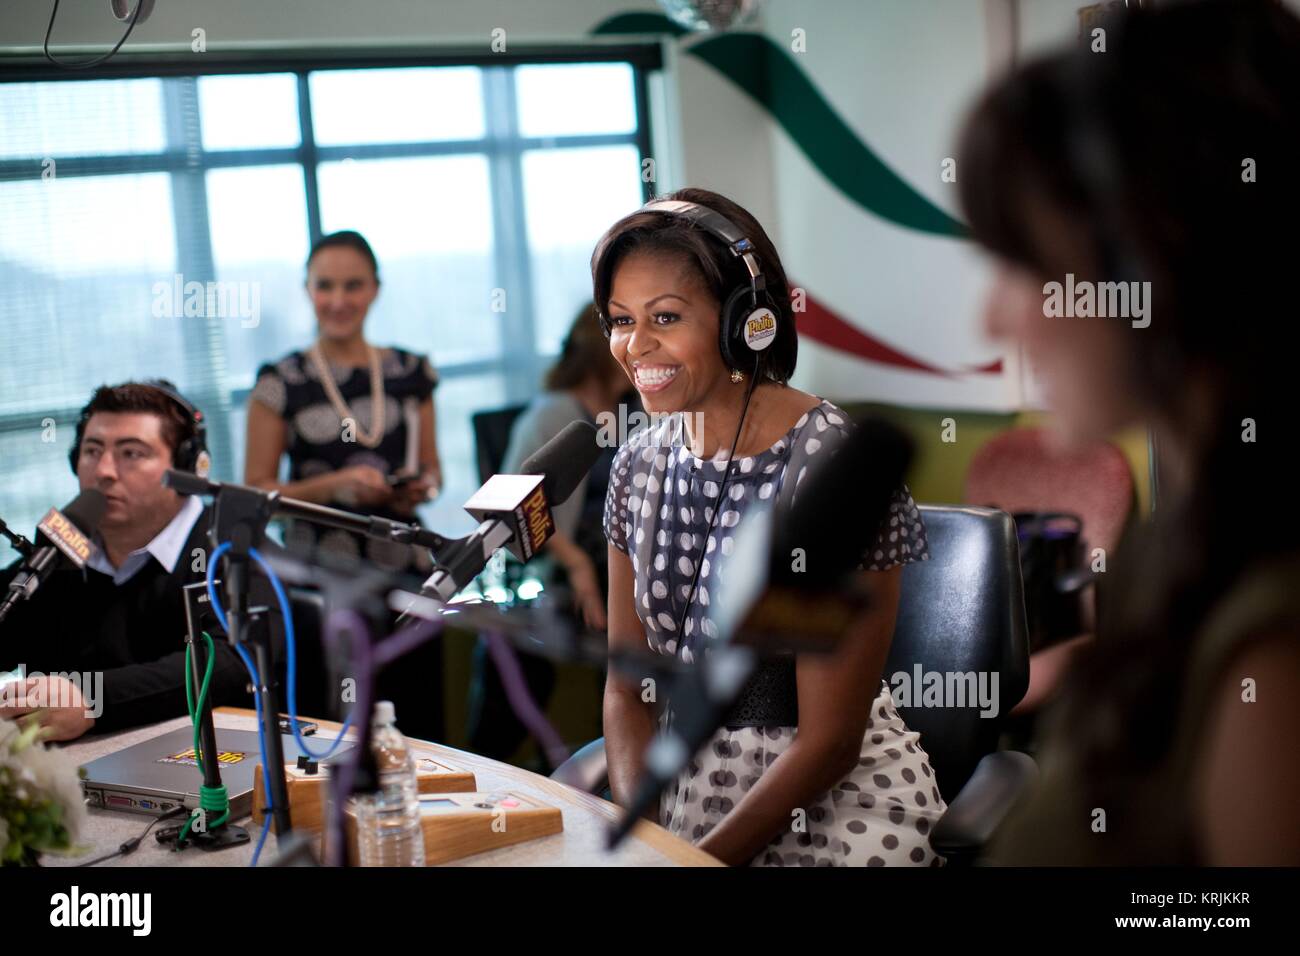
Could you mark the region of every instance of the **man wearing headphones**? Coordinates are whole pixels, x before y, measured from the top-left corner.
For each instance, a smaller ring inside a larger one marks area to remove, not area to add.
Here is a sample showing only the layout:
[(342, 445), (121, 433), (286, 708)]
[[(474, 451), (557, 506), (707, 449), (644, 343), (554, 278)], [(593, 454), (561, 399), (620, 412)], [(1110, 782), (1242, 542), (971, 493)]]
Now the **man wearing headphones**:
[[(179, 716), (186, 712), (184, 636), (187, 631), (182, 586), (205, 579), (209, 515), (201, 499), (179, 495), (161, 481), (171, 467), (206, 474), (208, 467), (203, 415), (165, 382), (101, 386), (81, 412), (70, 460), (81, 490), (98, 489), (108, 501), (94, 542), (98, 547), (83, 569), (59, 568), (0, 625), (0, 672), (23, 666), (26, 680), (7, 686), (0, 700), (0, 716), (12, 718), (35, 712), (56, 741), (74, 739), (90, 730), (109, 731)], [(219, 639), (209, 692), (215, 705), (246, 702), (248, 676), (232, 647)], [(5, 588), (21, 566), (21, 560), (0, 573), (0, 589)]]

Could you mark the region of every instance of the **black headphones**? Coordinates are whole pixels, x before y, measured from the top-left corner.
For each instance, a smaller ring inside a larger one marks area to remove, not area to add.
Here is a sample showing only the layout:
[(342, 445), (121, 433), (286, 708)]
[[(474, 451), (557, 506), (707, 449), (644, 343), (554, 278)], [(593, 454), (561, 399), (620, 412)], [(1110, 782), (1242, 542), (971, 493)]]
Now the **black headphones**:
[[(726, 367), (747, 371), (756, 366), (762, 352), (775, 341), (779, 319), (766, 289), (766, 281), (752, 241), (729, 219), (712, 209), (692, 202), (665, 199), (651, 201), (641, 208), (641, 212), (659, 212), (684, 219), (719, 239), (732, 254), (743, 260), (750, 282), (738, 286), (725, 298), (720, 315), (719, 334), (719, 349)], [(612, 326), (603, 311), (598, 315), (602, 330), (607, 337), (612, 334)]]
[[(209, 474), (211, 461), (206, 442), (206, 427), (204, 414), (180, 394), (172, 383), (162, 378), (133, 383), (150, 387), (160, 391), (175, 403), (184, 413), (191, 426), (192, 434), (181, 441), (173, 456), (173, 466), (176, 470), (192, 472), (204, 478)], [(75, 476), (78, 471), (80, 449), (86, 425), (93, 413), (88, 402), (79, 415), (74, 442), (69, 453), (69, 463)]]

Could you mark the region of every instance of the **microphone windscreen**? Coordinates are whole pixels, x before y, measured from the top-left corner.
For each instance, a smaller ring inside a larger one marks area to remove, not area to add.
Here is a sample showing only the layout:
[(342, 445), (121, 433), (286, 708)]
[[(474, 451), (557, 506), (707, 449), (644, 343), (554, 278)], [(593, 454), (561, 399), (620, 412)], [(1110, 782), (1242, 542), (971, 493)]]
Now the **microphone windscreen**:
[(63, 515), (87, 536), (94, 536), (106, 510), (107, 500), (103, 493), (95, 489), (87, 489), (80, 494), (62, 510)]
[(567, 500), (594, 465), (601, 452), (596, 428), (587, 421), (573, 421), (522, 464), (518, 473), (528, 475), (541, 475), (545, 478), (543, 486), (548, 503), (552, 508)]
[(892, 424), (872, 417), (859, 422), (827, 460), (817, 462), (798, 486), (788, 513), (775, 526), (768, 581), (774, 585), (827, 587), (859, 566), (862, 556), (887, 519), (892, 496), (901, 483), (912, 456), (911, 440)]

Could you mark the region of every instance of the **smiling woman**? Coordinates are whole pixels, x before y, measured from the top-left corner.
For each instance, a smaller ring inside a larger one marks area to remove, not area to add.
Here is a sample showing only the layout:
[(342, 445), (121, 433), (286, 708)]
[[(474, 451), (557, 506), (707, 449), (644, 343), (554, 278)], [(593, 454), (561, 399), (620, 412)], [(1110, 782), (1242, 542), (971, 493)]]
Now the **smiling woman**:
[[(692, 188), (652, 203), (611, 227), (593, 255), (594, 289), (613, 355), (637, 389), (648, 413), (666, 415), (648, 439), (636, 435), (620, 448), (611, 475), (605, 515), (610, 581), (608, 620), (611, 651), (643, 647), (690, 664), (704, 656), (719, 633), (708, 611), (736, 545), (737, 529), (748, 512), (789, 502), (813, 459), (825, 456), (849, 435), (849, 416), (833, 405), (785, 384), (794, 370), (797, 346), (786, 279), (776, 250), (753, 216), (724, 197)], [(862, 541), (861, 576), (874, 601), (836, 653), (820, 658), (798, 655), (771, 660), (754, 674), (722, 727), (662, 798), (658, 822), (733, 865), (939, 865), (926, 836), (945, 807), (918, 735), (904, 725), (880, 676), (893, 634), (901, 564), (928, 557), (924, 528), (906, 486), (900, 486), (876, 541)], [(617, 801), (628, 804), (642, 772), (642, 755), (657, 723), (674, 721), (673, 701), (647, 702), (635, 676), (610, 671), (603, 710), (611, 788)]]
[[(428, 358), (396, 348), (377, 348), (366, 341), (363, 330), (369, 311), (380, 291), (378, 263), (369, 243), (357, 232), (345, 231), (325, 236), (314, 245), (308, 258), (306, 288), (317, 318), (319, 337), (313, 345), (260, 368), (249, 406), (245, 482), (317, 503), (335, 503), (370, 514), (411, 522), (415, 507), (436, 494), (442, 480), (436, 442), (433, 394), (438, 378)], [(317, 538), (311, 528), (298, 524), (288, 527), (285, 543), (302, 552), (325, 552), (348, 561), (366, 559), (395, 570), (426, 570), (427, 560), (419, 550), (334, 529)], [(288, 454), (289, 481), (280, 482), (281, 457)]]

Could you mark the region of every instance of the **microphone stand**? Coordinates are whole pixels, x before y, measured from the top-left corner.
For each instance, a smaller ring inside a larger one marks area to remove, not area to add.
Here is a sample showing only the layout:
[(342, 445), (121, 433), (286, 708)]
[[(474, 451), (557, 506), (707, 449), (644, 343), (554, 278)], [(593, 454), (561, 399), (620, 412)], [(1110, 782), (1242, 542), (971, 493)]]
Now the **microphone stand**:
[(280, 707), (266, 609), (249, 610), (250, 551), (263, 541), (267, 524), (274, 513), (278, 493), (226, 484), (218, 489), (214, 496), (212, 525), (209, 532), (214, 548), (223, 542), (230, 542), (224, 579), (227, 595), (227, 636), (232, 646), (251, 645), (260, 686), (262, 732), (267, 752), (266, 776), (271, 793), (271, 811), (278, 840), (286, 838), (292, 830), (282, 741), (278, 721)]
[[(22, 535), (12, 531), (4, 521), (0, 518), (0, 532), (21, 556), (21, 563), (30, 559), (36, 550), (36, 546)], [(0, 623), (4, 620), (20, 600), (22, 596), (21, 592), (10, 588), (0, 600)], [(18, 577), (22, 574), (20, 562)]]
[[(202, 698), (198, 717), (204, 787), (212, 791), (222, 786), (218, 748), (214, 730), (212, 697), (206, 693)], [(201, 643), (198, 636), (202, 630), (198, 605), (207, 598), (204, 584), (192, 584), (185, 587), (187, 627), (186, 641), (190, 649), (190, 677), (197, 692), (202, 686), (206, 660), (202, 666), (199, 661), (198, 649)], [(228, 821), (215, 829), (209, 829), (205, 818), (203, 828), (192, 827), (186, 839), (207, 852), (248, 843), (251, 839), (247, 830)], [(185, 847), (178, 841), (184, 826), (177, 825), (161, 829), (155, 834), (159, 844), (173, 844), (177, 851)]]
[(266, 503), (270, 510), (267, 516), (282, 515), (298, 518), (314, 524), (351, 531), (367, 537), (425, 548), (436, 553), (456, 542), (419, 525), (375, 516), (361, 515), (330, 507), (283, 497), (278, 493), (243, 485), (211, 481), (189, 472), (170, 470), (164, 475), (164, 484), (182, 494), (214, 497), (232, 495), (251, 496)]
[[(170, 470), (164, 475), (164, 484), (184, 494), (213, 496), (213, 517), (210, 534), (214, 548), (223, 542), (230, 542), (224, 579), (227, 595), (227, 635), (232, 645), (251, 644), (255, 658), (262, 701), (262, 727), (267, 749), (266, 777), (271, 793), (270, 808), (278, 842), (289, 839), (292, 832), (282, 741), (278, 725), (279, 703), (265, 609), (248, 609), (250, 551), (263, 541), (267, 525), (274, 514), (285, 514), (318, 524), (345, 529), (371, 537), (437, 550), (459, 543), (419, 526), (377, 517), (358, 515), (324, 506), (282, 498), (279, 493), (230, 483), (213, 482), (192, 473)], [(339, 777), (336, 842), (332, 853), (345, 855), (341, 841), (342, 803), (354, 793), (374, 790), (378, 782), (370, 747), (369, 682), (373, 665), (369, 634), (363, 632), (353, 648), (362, 644), (364, 702), (359, 696), (357, 756), (345, 765), (346, 779)]]
[(4, 521), (0, 518), (0, 534), (10, 541), (12, 546), (24, 559), (30, 558), (36, 548), (31, 542), (22, 535), (12, 531)]

